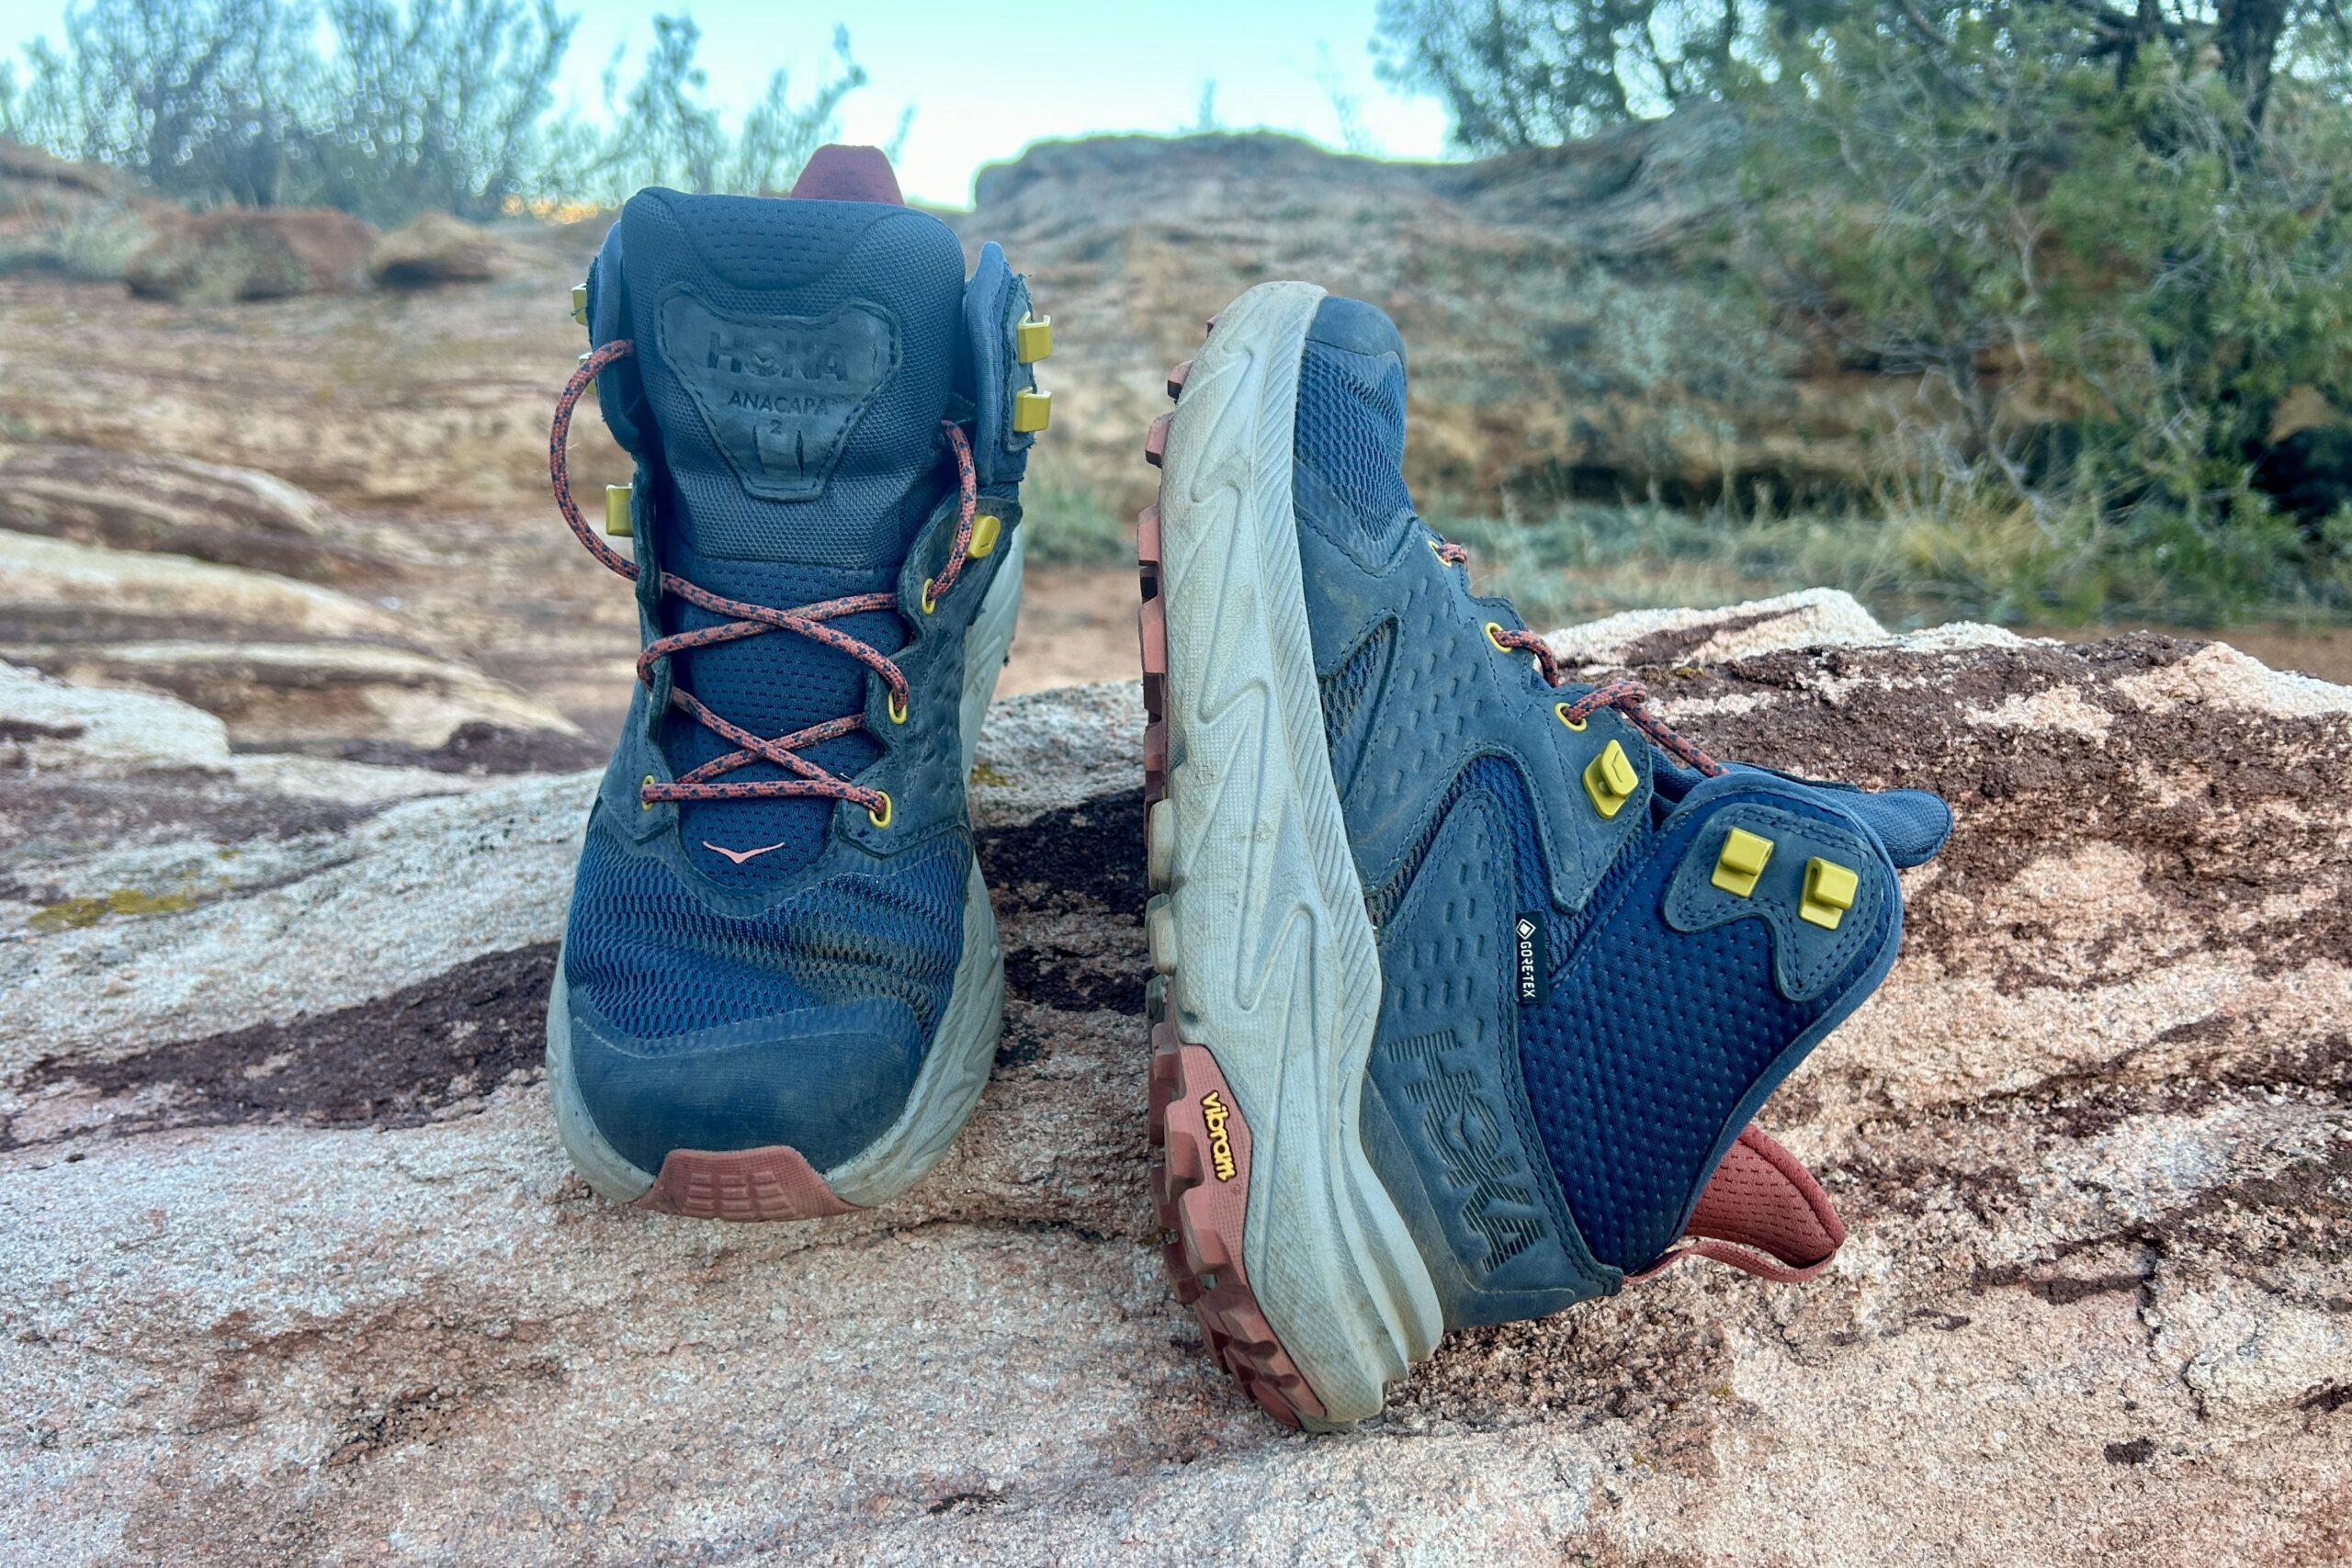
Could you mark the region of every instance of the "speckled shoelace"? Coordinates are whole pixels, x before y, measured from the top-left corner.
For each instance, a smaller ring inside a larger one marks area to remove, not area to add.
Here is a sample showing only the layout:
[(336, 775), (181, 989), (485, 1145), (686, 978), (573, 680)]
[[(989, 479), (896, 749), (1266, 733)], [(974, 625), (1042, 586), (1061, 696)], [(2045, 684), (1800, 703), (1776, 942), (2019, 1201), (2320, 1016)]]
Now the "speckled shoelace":
[[(819, 795), (863, 805), (878, 826), (888, 826), (892, 806), (888, 793), (854, 784), (797, 755), (798, 750), (865, 728), (863, 715), (844, 715), (775, 739), (759, 737), (718, 715), (689, 692), (673, 683), (669, 703), (737, 747), (668, 783), (650, 780), (639, 788), (642, 803)], [(776, 631), (804, 636), (865, 664), (883, 679), (889, 691), (888, 710), (893, 723), (906, 722), (910, 684), (894, 660), (867, 643), (826, 625), (831, 620), (899, 606), (896, 592), (848, 595), (785, 611), (718, 595), (668, 570), (660, 578), (662, 590), (714, 614), (733, 617), (723, 624), (654, 638), (643, 648), (637, 663), (638, 678), (650, 689), (656, 663), (675, 653)], [(557, 505), (571, 531), (600, 563), (625, 579), (636, 581), (639, 567), (599, 539), (583, 519), (571, 491), (567, 450), (573, 409), (601, 371), (635, 352), (631, 341), (611, 341), (582, 361), (558, 399), (549, 437), (550, 479)], [(960, 496), (957, 525), (945, 564), (923, 592), (927, 611), (954, 586), (967, 558), (977, 507), (977, 480), (968, 439), (953, 421), (941, 422), (959, 470)], [(763, 760), (797, 775), (788, 779), (728, 783), (720, 776)]]
[[(1605, 682), (1575, 701), (1559, 705), (1557, 711), (1563, 722), (1578, 728), (1592, 714), (1606, 706), (1618, 711), (1657, 748), (1708, 778), (1722, 774), (1726, 770), (1702, 749), (1679, 735), (1648, 709), (1649, 693), (1644, 683), (1627, 678)], [(1498, 648), (1529, 653), (1534, 658), (1547, 683), (1555, 688), (1568, 683), (1555, 656), (1543, 638), (1531, 631), (1508, 629), (1492, 623), (1487, 628), (1488, 637)], [(1470, 553), (1464, 547), (1433, 536), (1430, 546), (1440, 559), (1466, 569)]]

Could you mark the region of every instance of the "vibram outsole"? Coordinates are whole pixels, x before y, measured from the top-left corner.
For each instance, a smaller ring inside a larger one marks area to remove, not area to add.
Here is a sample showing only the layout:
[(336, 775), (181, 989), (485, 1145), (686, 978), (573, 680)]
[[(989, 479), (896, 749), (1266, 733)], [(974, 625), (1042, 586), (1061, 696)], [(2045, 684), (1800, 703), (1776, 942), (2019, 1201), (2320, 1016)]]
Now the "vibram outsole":
[(1157, 1219), (1167, 1235), (1161, 1252), (1180, 1303), (1191, 1306), (1203, 1331), (1204, 1347), (1258, 1404), (1279, 1420), (1296, 1427), (1304, 1417), (1322, 1418), (1327, 1413), (1271, 1326), (1250, 1288), (1241, 1258), (1250, 1165), (1250, 1131), (1209, 1050), (1182, 1042), (1172, 1024), (1163, 1021), (1153, 1025), (1150, 1091), (1151, 1181)]
[(635, 1208), (684, 1217), (743, 1222), (797, 1221), (854, 1213), (859, 1206), (842, 1201), (799, 1152), (786, 1145), (744, 1150), (721, 1152), (678, 1149), (668, 1153), (652, 1186), (633, 1203)]

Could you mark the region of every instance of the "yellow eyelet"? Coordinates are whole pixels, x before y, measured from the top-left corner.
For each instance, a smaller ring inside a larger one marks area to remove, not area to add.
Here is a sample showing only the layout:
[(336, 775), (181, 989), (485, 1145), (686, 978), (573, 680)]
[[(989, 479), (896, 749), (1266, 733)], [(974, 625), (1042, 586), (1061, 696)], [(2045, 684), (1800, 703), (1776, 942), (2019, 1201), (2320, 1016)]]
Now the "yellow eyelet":
[(1570, 711), (1570, 705), (1563, 703), (1555, 705), (1555, 713), (1561, 721), (1570, 731), (1582, 733), (1588, 727), (1588, 720), (1573, 717)]
[(934, 591), (934, 579), (926, 579), (921, 597), (921, 607), (925, 615), (935, 613), (936, 602)]
[(893, 724), (904, 724), (908, 718), (909, 709), (907, 699), (894, 692), (888, 698), (888, 706), (889, 717)]
[(876, 829), (887, 829), (890, 824), (894, 815), (892, 799), (887, 792), (876, 792), (881, 794), (881, 809), (877, 812), (869, 807), (868, 811), (869, 818)]
[(1491, 645), (1499, 652), (1508, 653), (1513, 651), (1499, 639), (1503, 629), (1499, 623), (1489, 622), (1485, 625), (1485, 633)]
[[(641, 791), (653, 785), (656, 782), (655, 775), (647, 774), (641, 782)], [(643, 797), (641, 793), (640, 801), (640, 811), (650, 811), (656, 803)]]

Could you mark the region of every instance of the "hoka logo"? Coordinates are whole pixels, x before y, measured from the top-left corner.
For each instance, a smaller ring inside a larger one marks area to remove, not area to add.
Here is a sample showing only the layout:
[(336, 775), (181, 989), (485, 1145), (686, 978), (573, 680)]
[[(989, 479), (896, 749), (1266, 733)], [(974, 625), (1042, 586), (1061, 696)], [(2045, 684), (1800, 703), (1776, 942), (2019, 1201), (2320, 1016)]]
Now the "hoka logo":
[(1404, 1069), (1403, 1093), (1420, 1111), (1421, 1139), (1439, 1165), (1446, 1190), (1461, 1195), (1463, 1225), (1486, 1244), (1481, 1274), (1490, 1274), (1543, 1237), (1547, 1229), (1532, 1177), (1519, 1156), (1507, 1115), (1490, 1095), (1471, 1053), (1460, 1047), (1452, 1031), (1442, 1031), (1388, 1044), (1382, 1049)]
[(1212, 1171), (1220, 1183), (1232, 1180), (1237, 1169), (1228, 1123), (1231, 1113), (1218, 1093), (1213, 1089), (1203, 1097), (1201, 1106), (1204, 1122), (1209, 1137)]
[(842, 384), (849, 379), (850, 368), (842, 343), (788, 336), (770, 336), (743, 329), (709, 329), (704, 367), (759, 378), (795, 378), (810, 380), (823, 378)]
[(896, 320), (870, 302), (847, 300), (821, 316), (744, 315), (718, 310), (681, 285), (659, 305), (657, 355), (700, 412), (704, 432), (719, 447), (748, 496), (769, 501), (811, 501), (821, 496), (854, 426), (898, 367), (900, 348)]

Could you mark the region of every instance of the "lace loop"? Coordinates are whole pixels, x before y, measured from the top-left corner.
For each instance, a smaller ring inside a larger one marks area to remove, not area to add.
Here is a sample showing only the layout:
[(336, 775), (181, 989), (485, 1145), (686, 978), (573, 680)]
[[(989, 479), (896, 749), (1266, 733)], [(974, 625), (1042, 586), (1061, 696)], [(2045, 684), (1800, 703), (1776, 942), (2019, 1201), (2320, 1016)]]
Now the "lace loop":
[[(649, 776), (639, 789), (641, 804), (817, 795), (848, 800), (865, 807), (880, 827), (891, 819), (889, 798), (884, 792), (854, 784), (798, 755), (799, 750), (865, 728), (863, 715), (843, 716), (779, 737), (761, 738), (718, 715), (690, 693), (673, 684), (669, 704), (737, 747), (664, 784)], [(639, 681), (651, 688), (656, 664), (676, 653), (778, 631), (801, 636), (863, 663), (884, 682), (893, 715), (906, 711), (910, 684), (896, 661), (871, 645), (826, 624), (851, 615), (899, 608), (895, 592), (853, 594), (785, 611), (719, 595), (667, 570), (659, 578), (662, 591), (728, 620), (718, 625), (653, 638), (641, 651), (636, 665)], [(638, 565), (600, 539), (582, 516), (571, 491), (568, 470), (568, 443), (574, 408), (601, 370), (634, 354), (633, 343), (617, 339), (583, 358), (558, 398), (549, 436), (549, 473), (557, 507), (574, 535), (598, 562), (629, 581), (639, 578)], [(934, 604), (958, 579), (968, 552), (977, 510), (977, 479), (968, 439), (954, 421), (941, 421), (956, 464), (960, 494), (957, 523), (944, 567), (926, 586), (926, 598)], [(796, 776), (787, 779), (722, 783), (723, 775), (758, 761), (768, 762)]]
[[(1604, 707), (1616, 709), (1657, 748), (1706, 777), (1719, 776), (1725, 771), (1723, 765), (1677, 732), (1648, 709), (1648, 689), (1637, 681), (1622, 678), (1603, 682), (1574, 701), (1557, 705), (1558, 717), (1572, 728), (1579, 728), (1592, 714)], [(1544, 638), (1532, 631), (1506, 629), (1489, 622), (1485, 635), (1498, 649), (1532, 654), (1547, 683), (1555, 689), (1569, 682), (1556, 657)], [(1470, 553), (1465, 547), (1442, 539), (1433, 539), (1432, 548), (1442, 560), (1466, 568)]]

